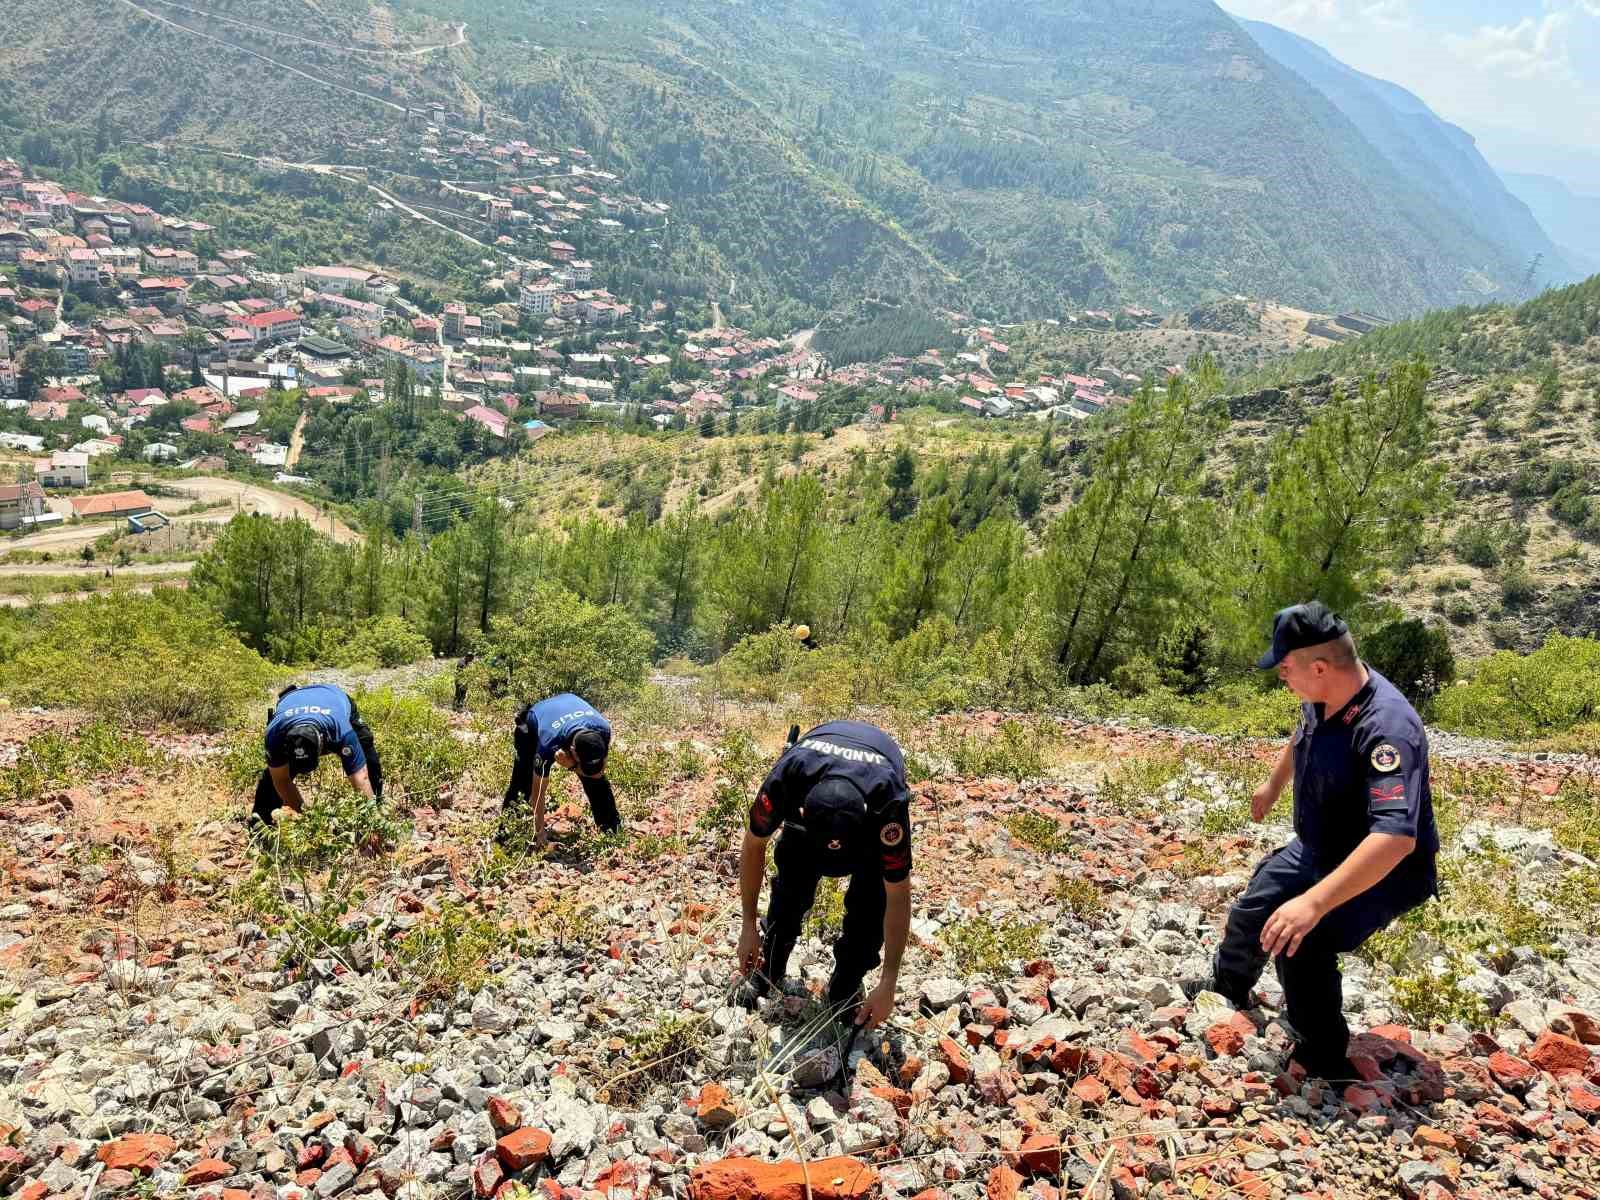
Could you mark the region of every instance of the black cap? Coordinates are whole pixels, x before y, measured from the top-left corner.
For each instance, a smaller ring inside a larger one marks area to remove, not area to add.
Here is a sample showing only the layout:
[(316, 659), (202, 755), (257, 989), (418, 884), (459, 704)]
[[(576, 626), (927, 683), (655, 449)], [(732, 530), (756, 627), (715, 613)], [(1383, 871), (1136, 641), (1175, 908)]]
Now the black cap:
[(1328, 642), (1349, 633), (1348, 625), (1320, 601), (1313, 601), (1280, 610), (1275, 616), (1271, 649), (1261, 657), (1257, 664), (1258, 669), (1274, 669), (1291, 651)]
[(577, 760), (581, 771), (587, 775), (594, 775), (603, 770), (607, 759), (608, 748), (604, 737), (599, 731), (591, 729), (583, 729), (574, 734), (571, 743), (571, 752)]
[(830, 851), (847, 850), (856, 845), (867, 815), (865, 799), (859, 788), (846, 778), (837, 776), (826, 776), (810, 789), (802, 805), (801, 816), (809, 835), (820, 848)]
[(300, 723), (291, 727), (284, 738), (290, 759), (289, 767), (293, 775), (309, 774), (317, 768), (321, 746), (321, 733), (317, 726), (311, 723)]

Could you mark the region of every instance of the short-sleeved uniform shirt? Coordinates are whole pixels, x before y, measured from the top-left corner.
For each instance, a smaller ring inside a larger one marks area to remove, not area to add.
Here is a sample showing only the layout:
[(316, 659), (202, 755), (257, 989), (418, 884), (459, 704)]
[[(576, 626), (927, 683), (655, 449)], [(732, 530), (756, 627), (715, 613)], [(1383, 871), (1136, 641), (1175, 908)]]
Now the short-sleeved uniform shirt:
[(1319, 705), (1303, 704), (1301, 720), (1294, 734), (1294, 823), (1297, 836), (1311, 852), (1319, 870), (1327, 873), (1339, 865), (1370, 832), (1381, 832), (1416, 838), (1416, 848), (1397, 869), (1431, 870), (1439, 845), (1430, 789), (1427, 737), (1422, 721), (1406, 698), (1382, 675), (1368, 667), (1369, 680), (1351, 700), (1330, 715)]
[(841, 777), (853, 783), (865, 798), (868, 817), (860, 832), (861, 844), (848, 849), (833, 869), (824, 870), (824, 874), (843, 874), (875, 861), (887, 883), (901, 882), (909, 877), (912, 862), (908, 791), (903, 753), (893, 739), (881, 729), (856, 721), (833, 721), (813, 728), (783, 754), (764, 781), (749, 816), (749, 832), (759, 837), (769, 837), (783, 824), (804, 829), (804, 804), (810, 789), (826, 777)]
[(289, 729), (302, 724), (312, 724), (320, 734), (320, 753), (327, 754), (337, 749), (345, 774), (352, 775), (367, 766), (365, 755), (351, 720), (352, 704), (346, 692), (331, 685), (319, 684), (294, 689), (281, 697), (266, 727), (265, 739), (266, 759), (269, 767), (281, 767), (291, 765), (286, 739)]
[(591, 729), (601, 733), (609, 750), (612, 738), (612, 728), (609, 722), (585, 700), (571, 693), (562, 693), (528, 706), (517, 718), (517, 735), (531, 737), (535, 743), (534, 770), (538, 775), (548, 777), (552, 770), (556, 753), (569, 747), (573, 735), (582, 730)]

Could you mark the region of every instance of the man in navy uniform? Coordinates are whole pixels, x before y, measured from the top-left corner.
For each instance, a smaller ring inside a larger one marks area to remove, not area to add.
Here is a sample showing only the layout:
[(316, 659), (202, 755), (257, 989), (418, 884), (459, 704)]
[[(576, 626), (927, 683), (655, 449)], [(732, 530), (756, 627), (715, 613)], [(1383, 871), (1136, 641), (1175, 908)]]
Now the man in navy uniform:
[(606, 764), (612, 737), (612, 725), (586, 701), (568, 692), (528, 705), (517, 717), (514, 735), (515, 760), (502, 811), (507, 815), (518, 814), (532, 799), (536, 846), (542, 850), (547, 844), (545, 805), (550, 773), (556, 764), (576, 772), (598, 827), (606, 833), (621, 829), (621, 820), (610, 781), (606, 777)]
[[(768, 774), (751, 809), (739, 859), (743, 924), (737, 951), (740, 969), (748, 975), (746, 1001), (758, 999), (782, 984), (789, 960), (822, 876), (850, 878), (844, 901), (843, 931), (833, 946), (835, 964), (828, 988), (828, 1002), (840, 1020), (872, 1028), (882, 1022), (894, 1008), (898, 975), (910, 928), (911, 835), (905, 766), (900, 748), (885, 731), (858, 721), (833, 721), (814, 728), (789, 747)], [(765, 871), (767, 841), (782, 827), (775, 853), (776, 870), (766, 919), (758, 929), (758, 902)], [(878, 963), (883, 950), (883, 969), (875, 989), (863, 998), (863, 979)]]
[(321, 755), (337, 751), (347, 778), (359, 793), (380, 800), (383, 786), (381, 765), (371, 730), (361, 718), (353, 700), (342, 690), (326, 683), (285, 688), (269, 716), (265, 734), (266, 768), (258, 780), (252, 815), (268, 826), (274, 823), (276, 810), (285, 805), (298, 814), (303, 810), (304, 801), (295, 779), (315, 771)]
[(1349, 1030), (1343, 1015), (1338, 955), (1355, 950), (1369, 937), (1436, 893), (1438, 837), (1432, 808), (1426, 732), (1414, 708), (1388, 680), (1359, 660), (1347, 624), (1318, 601), (1282, 609), (1275, 618), (1272, 646), (1257, 667), (1273, 670), (1303, 702), (1298, 726), (1267, 781), (1252, 796), (1252, 820), (1263, 821), (1292, 777), (1295, 839), (1259, 863), (1245, 894), (1232, 906), (1208, 987), (1243, 1010), (1268, 959), (1273, 957), (1284, 992), (1285, 1013), (1298, 1038), (1293, 1057), (1309, 1074), (1330, 1080), (1356, 1078), (1347, 1056)]

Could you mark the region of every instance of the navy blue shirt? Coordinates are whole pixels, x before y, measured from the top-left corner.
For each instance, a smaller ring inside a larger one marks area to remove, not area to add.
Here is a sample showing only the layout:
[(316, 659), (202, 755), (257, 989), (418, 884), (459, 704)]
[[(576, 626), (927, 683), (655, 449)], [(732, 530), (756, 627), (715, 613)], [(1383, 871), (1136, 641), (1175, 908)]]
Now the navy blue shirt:
[(352, 704), (346, 692), (332, 685), (316, 684), (296, 689), (281, 696), (265, 731), (266, 762), (269, 767), (290, 766), (285, 736), (292, 727), (303, 724), (315, 725), (320, 735), (320, 753), (330, 753), (337, 747), (346, 775), (353, 775), (368, 764), (351, 720)]
[(533, 738), (535, 745), (534, 771), (540, 776), (549, 777), (557, 751), (569, 748), (573, 735), (582, 730), (595, 730), (601, 733), (609, 750), (612, 738), (612, 728), (609, 722), (586, 701), (572, 693), (562, 693), (528, 706), (518, 717), (517, 734)]
[(853, 783), (866, 799), (868, 818), (861, 836), (871, 840), (857, 850), (875, 855), (886, 882), (899, 882), (908, 878), (911, 868), (911, 831), (905, 765), (900, 748), (888, 734), (874, 726), (854, 721), (832, 721), (812, 729), (784, 753), (766, 777), (749, 815), (749, 831), (757, 837), (770, 837), (784, 821), (803, 825), (804, 803), (811, 788), (825, 777), (842, 777)]
[(1303, 703), (1301, 720), (1293, 736), (1294, 766), (1294, 821), (1296, 833), (1323, 872), (1334, 870), (1369, 833), (1379, 832), (1416, 838), (1416, 848), (1397, 869), (1432, 869), (1439, 842), (1432, 806), (1427, 739), (1422, 721), (1406, 698), (1382, 675), (1368, 667), (1369, 679), (1350, 701), (1330, 715), (1319, 705)]

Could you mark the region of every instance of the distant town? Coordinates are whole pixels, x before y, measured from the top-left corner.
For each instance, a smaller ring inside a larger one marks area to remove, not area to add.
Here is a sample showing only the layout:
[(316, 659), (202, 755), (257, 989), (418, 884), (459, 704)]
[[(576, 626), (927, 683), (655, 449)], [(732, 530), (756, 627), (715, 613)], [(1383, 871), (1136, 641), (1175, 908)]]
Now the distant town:
[[(810, 331), (788, 338), (757, 336), (717, 318), (704, 328), (685, 329), (666, 299), (630, 303), (607, 290), (597, 268), (568, 238), (586, 242), (650, 232), (641, 222), (669, 219), (666, 207), (630, 195), (580, 147), (553, 151), (449, 129), (443, 112), (423, 115), (418, 154), (440, 168), (487, 178), (445, 184), (451, 203), (429, 215), (416, 202), (380, 190), (379, 204), (483, 248), (481, 294), (504, 297), (491, 304), (443, 303), (425, 311), (403, 280), (361, 264), (308, 262), (288, 271), (263, 271), (251, 249), (220, 244), (216, 228), (141, 205), (74, 191), (4, 158), (0, 164), (0, 451), (12, 451), (17, 469), (0, 491), (0, 528), (13, 529), (64, 519), (62, 506), (44, 504), (46, 491), (94, 488), (100, 460), (250, 472), (289, 485), (311, 482), (299, 469), (331, 448), (306, 443), (306, 406), (380, 404), (395, 379), (411, 379), (444, 411), (477, 428), (484, 446), (516, 448), (572, 421), (632, 419), (661, 428), (703, 427), (747, 406), (789, 413), (816, 404), (828, 385), (881, 389), (886, 397), (846, 419), (892, 420), (893, 395), (943, 392), (974, 417), (1089, 420), (1143, 381), (1116, 366), (1019, 378), (1002, 330), (946, 313), (964, 347), (835, 368), (810, 347)], [(1155, 312), (1130, 309), (1075, 313), (1057, 322), (1093, 329), (1159, 326)], [(299, 394), (300, 419), (263, 421), (264, 407), (287, 394)], [(364, 176), (366, 168), (254, 161), (266, 168)]]

